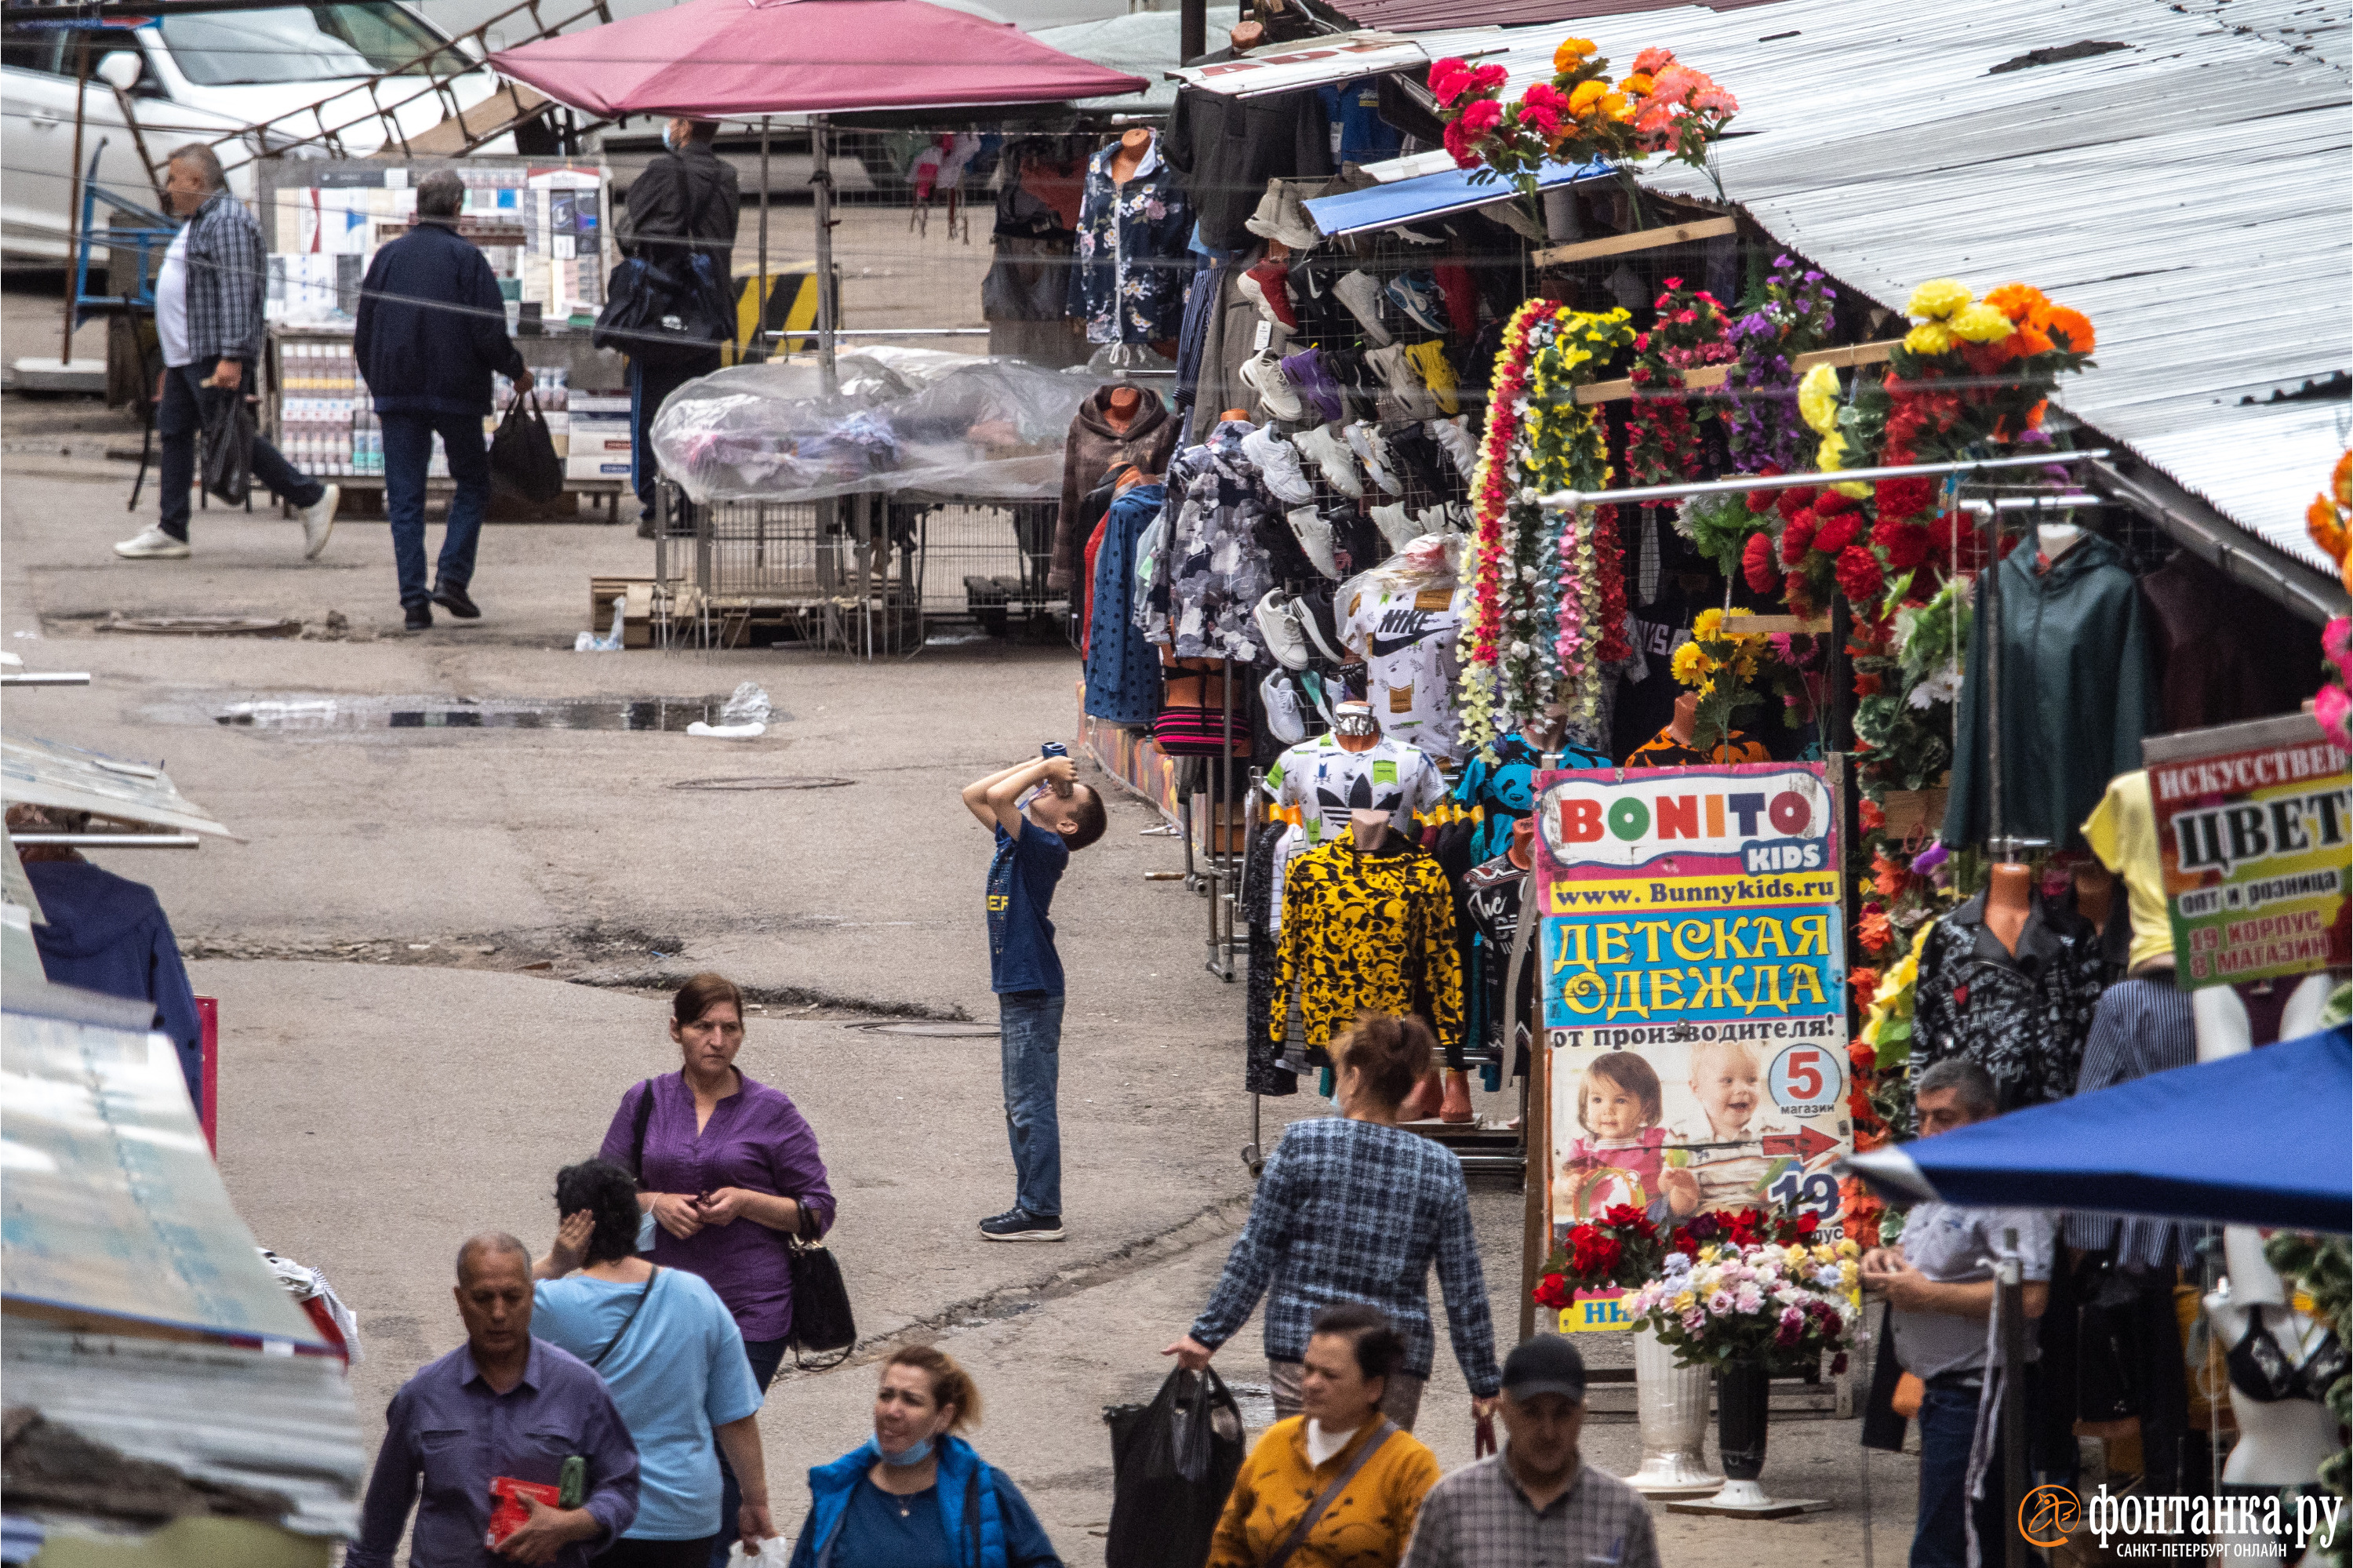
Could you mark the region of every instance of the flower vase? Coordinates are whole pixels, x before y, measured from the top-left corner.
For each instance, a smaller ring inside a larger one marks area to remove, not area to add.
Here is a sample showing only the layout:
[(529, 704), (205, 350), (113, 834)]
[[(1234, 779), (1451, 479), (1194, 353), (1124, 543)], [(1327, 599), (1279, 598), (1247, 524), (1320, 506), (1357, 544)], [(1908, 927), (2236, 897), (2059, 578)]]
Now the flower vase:
[(1719, 1459), (1727, 1481), (1712, 1500), (1721, 1506), (1759, 1506), (1769, 1501), (1757, 1483), (1767, 1450), (1769, 1374), (1763, 1361), (1729, 1361), (1719, 1370), (1716, 1386)]
[(1674, 1353), (1646, 1323), (1632, 1331), (1642, 1466), (1627, 1482), (1649, 1497), (1704, 1496), (1717, 1492), (1725, 1479), (1704, 1464), (1704, 1446), (1709, 1396), (1709, 1374), (1705, 1365), (1679, 1366)]

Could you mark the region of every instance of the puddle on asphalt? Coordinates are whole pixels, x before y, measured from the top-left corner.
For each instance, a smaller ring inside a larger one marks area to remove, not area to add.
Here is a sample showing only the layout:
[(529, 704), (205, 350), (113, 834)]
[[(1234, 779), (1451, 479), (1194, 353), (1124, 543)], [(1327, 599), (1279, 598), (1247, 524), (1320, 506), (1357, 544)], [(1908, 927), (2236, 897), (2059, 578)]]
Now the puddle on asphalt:
[[(490, 729), (683, 732), (694, 723), (718, 724), (726, 694), (693, 698), (645, 697), (561, 700), (499, 698), (475, 700), (430, 697), (270, 699), (206, 705), (206, 715), (220, 726), (286, 732), (313, 732), (398, 729)], [(790, 715), (773, 711), (768, 721), (772, 726)]]

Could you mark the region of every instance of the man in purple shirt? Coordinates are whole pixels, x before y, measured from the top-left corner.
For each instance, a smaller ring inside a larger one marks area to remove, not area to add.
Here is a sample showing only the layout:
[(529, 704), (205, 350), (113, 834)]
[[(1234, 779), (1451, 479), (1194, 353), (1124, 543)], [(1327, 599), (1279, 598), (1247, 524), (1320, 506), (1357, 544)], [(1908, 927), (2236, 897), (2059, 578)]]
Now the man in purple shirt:
[[(386, 1431), (364, 1506), (360, 1538), (346, 1552), (345, 1568), (391, 1568), (411, 1506), (417, 1504), (410, 1568), (504, 1568), (511, 1563), (583, 1568), (632, 1523), (638, 1505), (638, 1455), (627, 1428), (597, 1373), (569, 1354), (530, 1335), (533, 1292), (528, 1249), (510, 1234), (488, 1234), (469, 1240), (458, 1254), (456, 1295), (469, 1343), (418, 1371), (389, 1403)], [(558, 1486), (565, 1459), (582, 1457), (586, 1471), (583, 1506), (566, 1509), (528, 1500), (528, 1518), (495, 1551), (486, 1544), (494, 1477)]]

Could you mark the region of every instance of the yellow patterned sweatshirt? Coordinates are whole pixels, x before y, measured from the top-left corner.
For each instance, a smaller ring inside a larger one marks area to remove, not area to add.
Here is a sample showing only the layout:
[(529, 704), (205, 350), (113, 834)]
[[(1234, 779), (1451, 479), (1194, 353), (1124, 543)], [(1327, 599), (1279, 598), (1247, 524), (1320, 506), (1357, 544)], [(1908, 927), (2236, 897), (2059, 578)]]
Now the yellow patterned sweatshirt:
[(1451, 895), (1435, 858), (1394, 834), (1381, 850), (1360, 852), (1351, 835), (1345, 834), (1296, 856), (1286, 870), (1271, 1028), (1273, 1039), (1284, 1039), (1289, 999), (1296, 984), (1307, 1045), (1321, 1046), (1352, 1024), (1360, 1010), (1420, 1015), (1431, 1024), (1441, 1049), (1455, 1044), (1461, 1032), (1461, 975)]
[[(1294, 1416), (1277, 1423), (1261, 1437), (1240, 1468), (1215, 1533), (1206, 1568), (1261, 1568), (1327, 1487), (1347, 1467), (1382, 1424), (1376, 1415), (1342, 1449), (1320, 1467), (1311, 1466), (1306, 1445), (1306, 1417)], [(1422, 1499), (1441, 1477), (1433, 1453), (1408, 1432), (1397, 1431), (1318, 1519), (1286, 1568), (1395, 1568), (1406, 1552)]]

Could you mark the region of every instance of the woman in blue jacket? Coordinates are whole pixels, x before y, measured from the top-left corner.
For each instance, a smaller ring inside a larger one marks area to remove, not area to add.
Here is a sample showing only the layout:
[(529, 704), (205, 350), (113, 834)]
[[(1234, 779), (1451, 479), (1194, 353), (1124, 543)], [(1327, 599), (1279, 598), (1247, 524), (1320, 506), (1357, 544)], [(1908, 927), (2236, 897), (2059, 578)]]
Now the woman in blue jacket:
[(982, 1401), (970, 1375), (948, 1355), (927, 1345), (898, 1350), (883, 1365), (874, 1409), (874, 1436), (849, 1453), (808, 1473), (812, 1504), (793, 1553), (792, 1568), (1060, 1568), (1060, 1563), (1035, 1514), (1010, 1478), (981, 1459), (958, 1433), (979, 1423)]

